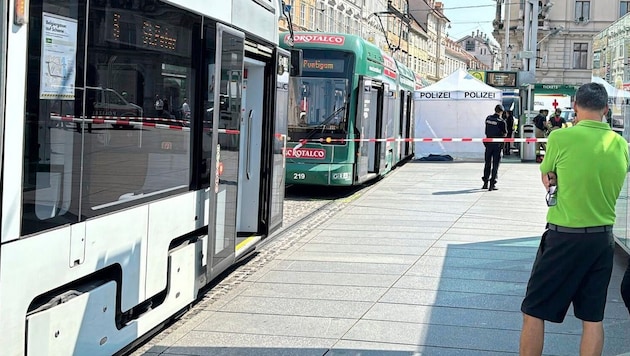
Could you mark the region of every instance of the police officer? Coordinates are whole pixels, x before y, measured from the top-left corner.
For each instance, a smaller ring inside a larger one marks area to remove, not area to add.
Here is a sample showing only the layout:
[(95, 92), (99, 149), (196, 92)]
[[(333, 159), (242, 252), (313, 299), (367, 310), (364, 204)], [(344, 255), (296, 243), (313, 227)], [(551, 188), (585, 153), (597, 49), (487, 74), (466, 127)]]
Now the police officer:
[[(484, 142), (485, 150), (485, 160), (484, 173), (482, 179), (484, 183), (483, 184), (482, 189), (497, 190), (496, 185), (497, 176), (503, 143), (499, 142)], [(504, 110), (501, 105), (496, 105), (494, 114), (487, 117), (485, 121), (485, 133), (487, 138), (504, 138), (507, 132), (506, 123), (502, 118), (502, 114)]]

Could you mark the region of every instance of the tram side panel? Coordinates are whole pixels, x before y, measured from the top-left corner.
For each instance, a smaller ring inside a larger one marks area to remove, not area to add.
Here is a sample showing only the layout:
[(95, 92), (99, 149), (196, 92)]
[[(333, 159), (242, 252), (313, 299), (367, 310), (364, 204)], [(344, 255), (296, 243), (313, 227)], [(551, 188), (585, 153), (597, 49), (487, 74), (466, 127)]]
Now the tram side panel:
[[(220, 248), (207, 237), (207, 225), (214, 226), (215, 186), (211, 181), (220, 174), (196, 167), (203, 140), (194, 137), (211, 134), (219, 125), (208, 113), (221, 106), (199, 87), (209, 89), (210, 75), (205, 82), (195, 81), (201, 70), (194, 62), (192, 41), (200, 41), (200, 16), (163, 4), (147, 9), (110, 9), (76, 2), (60, 5), (56, 2), (31, 0), (28, 41), (26, 27), (10, 34), (11, 68), (20, 69), (19, 60), (28, 65), (26, 84), (21, 76), (11, 76), (7, 84), (15, 89), (12, 102), (26, 102), (25, 112), (11, 104), (12, 117), (25, 117), (25, 121), (7, 126), (8, 145), (26, 149), (14, 157), (25, 157), (24, 164), (18, 159), (4, 160), (3, 172), (12, 172), (3, 181), (3, 194), (2, 241), (0, 263), (0, 341), (4, 354), (111, 354), (135, 340), (193, 301), (198, 291), (207, 281), (214, 261), (225, 256), (212, 254)], [(155, 32), (162, 31), (163, 42), (155, 43), (124, 32), (139, 27)], [(61, 44), (52, 50), (42, 44), (51, 28), (61, 29)], [(225, 229), (233, 242), (237, 231), (234, 222)], [(54, 81), (74, 82), (77, 88), (66, 90)], [(183, 109), (184, 97), (192, 110), (189, 117)], [(212, 149), (218, 141), (216, 133), (208, 146)]]

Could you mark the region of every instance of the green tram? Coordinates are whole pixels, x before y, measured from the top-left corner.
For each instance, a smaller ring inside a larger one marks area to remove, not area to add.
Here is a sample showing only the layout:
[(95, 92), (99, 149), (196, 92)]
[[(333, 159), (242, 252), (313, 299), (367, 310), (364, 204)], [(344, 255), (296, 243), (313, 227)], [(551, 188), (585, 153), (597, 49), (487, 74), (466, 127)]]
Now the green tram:
[(282, 33), (280, 38), (281, 46), (303, 50), (302, 75), (290, 77), (289, 92), (288, 135), (285, 151), (286, 161), (286, 183), (334, 186), (348, 186), (362, 183), (386, 174), (412, 154), (413, 144), (402, 139), (413, 137), (412, 96), (415, 85), (415, 76), (412, 71), (381, 51), (378, 47), (354, 35), (296, 32), (293, 39), (294, 47), (289, 46), (290, 38), (289, 33)]

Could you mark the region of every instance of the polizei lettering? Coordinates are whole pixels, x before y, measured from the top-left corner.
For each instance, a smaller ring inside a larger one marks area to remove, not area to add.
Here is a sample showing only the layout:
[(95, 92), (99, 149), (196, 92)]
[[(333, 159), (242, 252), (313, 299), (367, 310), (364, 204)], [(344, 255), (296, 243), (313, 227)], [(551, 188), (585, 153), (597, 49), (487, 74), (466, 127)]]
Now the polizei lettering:
[(419, 92), (420, 98), (439, 99), (450, 99), (451, 97), (450, 92)]
[(285, 152), (286, 157), (289, 158), (314, 159), (325, 159), (326, 155), (325, 149), (319, 149), (302, 148), (298, 149), (287, 149)]
[(496, 93), (488, 92), (464, 92), (464, 98), (480, 98), (478, 99), (485, 98), (494, 99)]

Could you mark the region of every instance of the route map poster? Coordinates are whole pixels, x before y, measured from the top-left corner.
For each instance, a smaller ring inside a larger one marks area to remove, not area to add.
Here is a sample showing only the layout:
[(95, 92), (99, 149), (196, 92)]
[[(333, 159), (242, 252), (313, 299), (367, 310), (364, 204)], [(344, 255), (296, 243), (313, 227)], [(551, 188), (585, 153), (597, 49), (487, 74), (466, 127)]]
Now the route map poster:
[(43, 13), (42, 30), (41, 57), (40, 94), (40, 99), (74, 100), (76, 70), (77, 32), (78, 25), (77, 20), (48, 13)]

